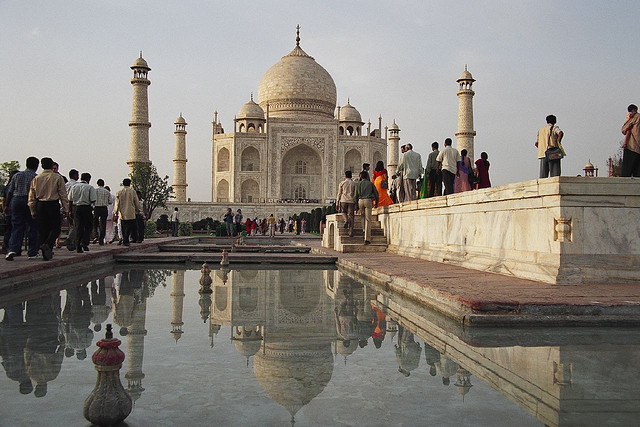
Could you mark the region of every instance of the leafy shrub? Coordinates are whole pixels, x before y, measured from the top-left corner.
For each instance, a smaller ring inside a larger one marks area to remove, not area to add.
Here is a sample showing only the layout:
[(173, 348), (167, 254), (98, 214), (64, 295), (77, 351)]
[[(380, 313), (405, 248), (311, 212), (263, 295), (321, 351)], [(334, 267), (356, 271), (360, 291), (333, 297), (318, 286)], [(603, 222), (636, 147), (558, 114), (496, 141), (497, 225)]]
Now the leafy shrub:
[(151, 220), (147, 220), (145, 223), (145, 237), (149, 237), (155, 235), (157, 231), (157, 226), (155, 221)]
[(191, 223), (187, 222), (184, 222), (179, 224), (178, 229), (178, 235), (181, 236), (191, 236), (193, 232), (193, 227)]

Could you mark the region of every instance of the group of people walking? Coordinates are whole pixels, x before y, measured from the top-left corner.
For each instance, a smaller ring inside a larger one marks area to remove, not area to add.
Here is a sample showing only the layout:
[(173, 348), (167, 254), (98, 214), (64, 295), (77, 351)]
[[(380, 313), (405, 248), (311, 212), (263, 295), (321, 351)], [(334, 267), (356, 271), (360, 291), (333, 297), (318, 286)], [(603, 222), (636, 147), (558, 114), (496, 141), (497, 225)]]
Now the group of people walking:
[(307, 230), (307, 221), (299, 217), (291, 217), (287, 220), (284, 218), (276, 219), (274, 215), (270, 214), (267, 218), (258, 219), (257, 217), (253, 219), (249, 218), (245, 220), (241, 209), (237, 209), (235, 215), (230, 207), (222, 218), (225, 224), (227, 236), (240, 236), (244, 231), (247, 236), (266, 235), (268, 233), (270, 237), (274, 237), (278, 231), (281, 235), (285, 232), (297, 234), (304, 234)]
[[(62, 218), (68, 218), (69, 232), (66, 241), (67, 250), (79, 253), (89, 251), (89, 243), (95, 243), (102, 245), (115, 241), (115, 221), (119, 221), (118, 231), (121, 235), (121, 243), (128, 247), (130, 241), (141, 242), (144, 238), (144, 220), (140, 198), (140, 194), (131, 188), (131, 181), (128, 177), (122, 181), (123, 188), (114, 197), (102, 179), (97, 179), (97, 188), (90, 184), (92, 177), (87, 171), (81, 174), (75, 169), (70, 170), (68, 179), (58, 172), (58, 164), (48, 157), (41, 158), (28, 157), (25, 170), (12, 172), (8, 185), (4, 188), (2, 207), (5, 220), (10, 226), (5, 234), (6, 252), (5, 260), (10, 261), (21, 255), (25, 232), (27, 236), (27, 254), (29, 259), (39, 259), (39, 252), (45, 261), (52, 259), (54, 248), (61, 248), (60, 241)], [(43, 171), (37, 174), (39, 166)]]

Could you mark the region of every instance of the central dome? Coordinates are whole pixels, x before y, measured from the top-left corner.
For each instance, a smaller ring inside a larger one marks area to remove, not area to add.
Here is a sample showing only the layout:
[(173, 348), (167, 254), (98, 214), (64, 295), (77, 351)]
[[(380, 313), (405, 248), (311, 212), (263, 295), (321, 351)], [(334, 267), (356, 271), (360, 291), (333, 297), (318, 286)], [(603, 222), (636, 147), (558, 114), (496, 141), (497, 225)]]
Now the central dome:
[(260, 107), (266, 111), (268, 103), (270, 117), (296, 118), (324, 118), (333, 119), (336, 102), (336, 86), (330, 74), (310, 56), (303, 51), (297, 44), (294, 49), (266, 72), (260, 81), (258, 95)]

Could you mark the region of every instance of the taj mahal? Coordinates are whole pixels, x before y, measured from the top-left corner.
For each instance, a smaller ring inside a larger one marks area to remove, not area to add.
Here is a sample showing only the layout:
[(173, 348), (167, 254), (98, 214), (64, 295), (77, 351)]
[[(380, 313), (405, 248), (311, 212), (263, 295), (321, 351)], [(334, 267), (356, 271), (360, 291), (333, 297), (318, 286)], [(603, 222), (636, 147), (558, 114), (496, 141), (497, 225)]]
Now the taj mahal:
[[(225, 130), (215, 111), (212, 125), (211, 176), (211, 198), (209, 202), (193, 202), (187, 196), (187, 164), (186, 147), (187, 121), (182, 115), (175, 120), (175, 149), (173, 183), (175, 200), (170, 202), (169, 211), (178, 206), (185, 219), (193, 221), (218, 215), (227, 207), (241, 208), (248, 216), (287, 216), (327, 205), (335, 199), (338, 185), (347, 169), (356, 177), (364, 162), (373, 165), (382, 160), (391, 175), (398, 164), (400, 129), (395, 122), (383, 128), (383, 118), (379, 116), (376, 124), (364, 123), (360, 112), (347, 100), (346, 106), (337, 105), (336, 85), (328, 71), (301, 48), (298, 26), (294, 48), (266, 71), (259, 83), (257, 101), (251, 96), (234, 117), (232, 130)], [(150, 84), (148, 77), (149, 67), (141, 54), (133, 66), (133, 110), (131, 123), (131, 147), (129, 165), (141, 162), (149, 163), (149, 126), (147, 90)], [(459, 81), (461, 90), (458, 139), (458, 147), (473, 149), (472, 76), (466, 69)], [(159, 210), (156, 215), (168, 212)]]

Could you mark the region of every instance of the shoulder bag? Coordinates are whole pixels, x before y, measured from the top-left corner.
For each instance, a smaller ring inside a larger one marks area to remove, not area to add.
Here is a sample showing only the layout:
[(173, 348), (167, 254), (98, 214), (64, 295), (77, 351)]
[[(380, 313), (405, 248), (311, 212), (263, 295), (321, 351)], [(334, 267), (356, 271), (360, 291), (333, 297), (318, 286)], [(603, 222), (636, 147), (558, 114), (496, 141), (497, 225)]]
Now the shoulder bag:
[(565, 155), (564, 151), (559, 145), (553, 146), (551, 144), (551, 136), (554, 127), (553, 124), (550, 128), (548, 140), (548, 147), (545, 152), (545, 156), (547, 159), (549, 161), (562, 159)]

